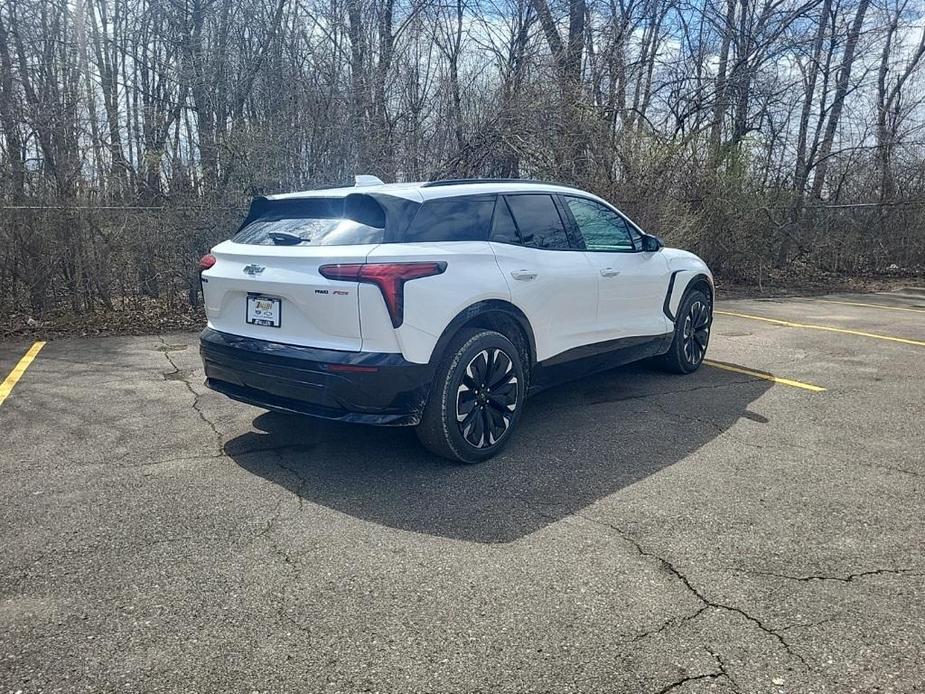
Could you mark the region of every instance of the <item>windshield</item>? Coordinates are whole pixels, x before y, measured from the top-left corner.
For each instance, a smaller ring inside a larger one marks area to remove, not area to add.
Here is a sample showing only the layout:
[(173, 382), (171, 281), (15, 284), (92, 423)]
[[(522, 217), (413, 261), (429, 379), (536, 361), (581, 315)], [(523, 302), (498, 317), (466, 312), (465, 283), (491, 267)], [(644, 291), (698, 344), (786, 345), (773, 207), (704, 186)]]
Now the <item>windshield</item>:
[(385, 229), (364, 224), (351, 219), (337, 218), (286, 218), (276, 219), (258, 218), (242, 228), (231, 240), (236, 243), (258, 245), (300, 245), (325, 246), (382, 243)]

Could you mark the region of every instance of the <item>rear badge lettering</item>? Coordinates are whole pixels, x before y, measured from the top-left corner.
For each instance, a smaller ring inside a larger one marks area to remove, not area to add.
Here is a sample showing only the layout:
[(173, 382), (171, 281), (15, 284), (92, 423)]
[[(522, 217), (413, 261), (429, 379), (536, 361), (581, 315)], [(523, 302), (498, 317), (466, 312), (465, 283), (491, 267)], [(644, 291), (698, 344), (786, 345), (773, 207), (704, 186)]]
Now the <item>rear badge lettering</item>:
[(317, 294), (326, 295), (345, 296), (349, 295), (349, 291), (343, 290), (335, 290), (331, 291), (324, 289), (316, 289), (313, 291)]

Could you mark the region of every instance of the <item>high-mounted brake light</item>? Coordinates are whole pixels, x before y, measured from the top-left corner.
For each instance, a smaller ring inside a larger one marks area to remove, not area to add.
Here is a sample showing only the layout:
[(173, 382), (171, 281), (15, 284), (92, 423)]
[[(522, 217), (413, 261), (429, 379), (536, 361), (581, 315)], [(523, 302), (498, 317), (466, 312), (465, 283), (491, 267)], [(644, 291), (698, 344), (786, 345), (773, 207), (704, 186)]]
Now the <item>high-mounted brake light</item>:
[(403, 289), (404, 283), (411, 280), (440, 274), (444, 272), (447, 266), (446, 262), (439, 261), (421, 262), (348, 264), (324, 265), (319, 268), (319, 274), (328, 279), (376, 284), (382, 293), (394, 328), (399, 327), (403, 321)]
[(211, 254), (206, 254), (200, 259), (198, 268), (200, 272), (208, 269), (215, 265), (217, 259)]

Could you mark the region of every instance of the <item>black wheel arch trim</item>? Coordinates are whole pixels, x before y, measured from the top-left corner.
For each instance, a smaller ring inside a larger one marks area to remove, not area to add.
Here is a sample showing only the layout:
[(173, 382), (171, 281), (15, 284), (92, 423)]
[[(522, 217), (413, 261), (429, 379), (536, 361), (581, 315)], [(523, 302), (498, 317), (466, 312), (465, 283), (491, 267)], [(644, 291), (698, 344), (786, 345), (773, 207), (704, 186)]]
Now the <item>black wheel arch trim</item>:
[[(677, 275), (683, 272), (689, 272), (692, 270), (682, 269), (671, 272), (668, 286), (663, 304), (663, 312), (670, 321), (675, 322), (677, 317), (670, 309), (671, 300)], [(713, 298), (713, 294), (712, 283), (707, 275), (700, 273), (696, 273), (688, 282), (684, 290), (684, 294), (693, 286), (701, 282), (705, 284), (710, 288), (709, 293), (710, 304), (712, 308)], [(683, 293), (679, 304), (683, 302)]]
[(526, 336), (528, 343), (527, 347), (529, 351), (529, 364), (524, 364), (526, 369), (536, 363), (536, 350), (535, 337), (529, 320), (519, 308), (507, 301), (498, 298), (480, 301), (465, 308), (452, 319), (440, 336), (433, 350), (430, 363), (435, 365), (443, 357), (447, 347), (456, 334), (473, 319), (493, 313), (500, 313), (515, 321)]

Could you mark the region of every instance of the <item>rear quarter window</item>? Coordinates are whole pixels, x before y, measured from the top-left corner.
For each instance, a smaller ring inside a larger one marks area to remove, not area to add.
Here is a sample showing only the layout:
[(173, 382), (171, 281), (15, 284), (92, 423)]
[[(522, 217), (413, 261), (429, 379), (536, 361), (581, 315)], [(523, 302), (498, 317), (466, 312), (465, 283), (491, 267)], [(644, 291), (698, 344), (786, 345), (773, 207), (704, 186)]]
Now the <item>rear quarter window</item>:
[(464, 241), (488, 241), (495, 201), (494, 196), (462, 196), (429, 200), (421, 206), (403, 240), (407, 242)]

